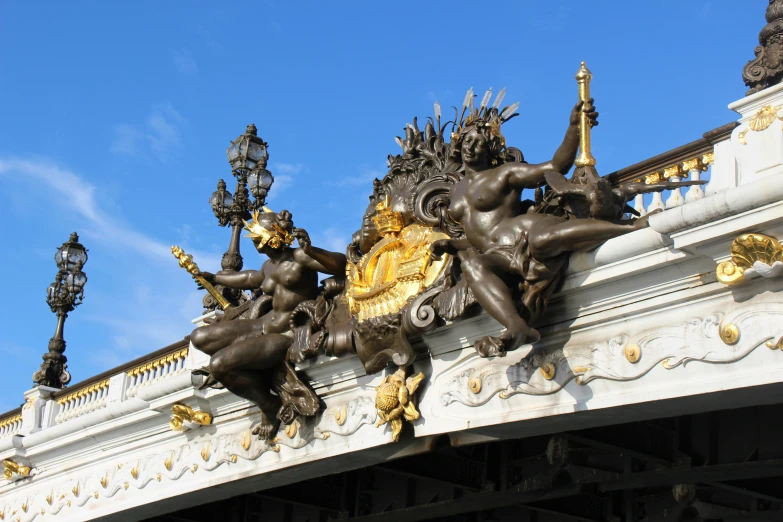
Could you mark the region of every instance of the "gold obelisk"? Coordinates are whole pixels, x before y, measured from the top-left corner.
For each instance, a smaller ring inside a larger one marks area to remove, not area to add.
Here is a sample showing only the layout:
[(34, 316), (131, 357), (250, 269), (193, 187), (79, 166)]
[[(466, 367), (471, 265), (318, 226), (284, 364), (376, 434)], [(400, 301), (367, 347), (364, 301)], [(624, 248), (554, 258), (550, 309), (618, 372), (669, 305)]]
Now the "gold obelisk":
[[(577, 167), (593, 166), (597, 163), (591, 152), (591, 128), (589, 123), (587, 114), (582, 112), (580, 118), (580, 149), (579, 154), (575, 161)], [(592, 74), (586, 67), (585, 62), (581, 62), (581, 66), (575, 77), (578, 84), (579, 95), (579, 99), (583, 102), (590, 98), (590, 83), (592, 79)]]
[(179, 246), (172, 246), (171, 251), (175, 258), (179, 261), (179, 265), (195, 277), (198, 282), (216, 300), (223, 310), (227, 310), (231, 307), (230, 303), (217, 291), (213, 285), (200, 276), (195, 275), (199, 273), (199, 269), (197, 265), (193, 260), (192, 256), (185, 253)]

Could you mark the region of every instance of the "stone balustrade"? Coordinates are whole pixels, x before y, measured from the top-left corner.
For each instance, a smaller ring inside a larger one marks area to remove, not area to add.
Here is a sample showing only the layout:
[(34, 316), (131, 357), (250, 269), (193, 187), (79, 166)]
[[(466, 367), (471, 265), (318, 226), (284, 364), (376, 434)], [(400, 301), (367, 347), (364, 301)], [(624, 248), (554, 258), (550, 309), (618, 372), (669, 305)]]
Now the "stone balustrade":
[(185, 348), (161, 357), (151, 362), (139, 366), (127, 372), (127, 385), (126, 396), (131, 397), (136, 396), (141, 388), (151, 385), (179, 374), (184, 371), (189, 349)]
[(20, 411), (0, 419), (0, 439), (2, 439), (13, 436), (21, 430), (22, 424), (22, 416)]
[[(648, 184), (668, 181), (675, 182), (692, 180), (699, 181), (703, 178), (710, 180), (710, 167), (714, 162), (714, 152), (708, 152), (703, 154), (646, 174), (635, 180), (635, 182)], [(674, 208), (703, 198), (707, 195), (702, 185), (695, 185), (688, 187), (679, 188), (648, 194), (637, 194), (632, 207), (642, 216), (654, 211)]]
[(110, 382), (108, 379), (96, 383), (81, 389), (56, 400), (58, 407), (58, 412), (55, 418), (55, 423), (59, 424), (91, 412), (106, 406)]

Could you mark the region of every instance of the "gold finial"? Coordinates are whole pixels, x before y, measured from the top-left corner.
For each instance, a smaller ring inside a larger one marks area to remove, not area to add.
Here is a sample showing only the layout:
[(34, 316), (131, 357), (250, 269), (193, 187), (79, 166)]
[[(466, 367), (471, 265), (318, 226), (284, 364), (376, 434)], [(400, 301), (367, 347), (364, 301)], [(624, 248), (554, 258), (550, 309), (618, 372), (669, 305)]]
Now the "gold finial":
[(178, 261), (180, 266), (193, 275), (198, 282), (208, 293), (214, 297), (223, 310), (226, 310), (231, 307), (230, 303), (215, 289), (213, 285), (197, 274), (199, 273), (199, 269), (197, 265), (193, 260), (192, 255), (186, 254), (179, 246), (171, 246), (171, 252)]
[[(580, 116), (580, 151), (575, 163), (577, 167), (591, 166), (597, 163), (591, 152), (591, 130), (588, 117), (586, 113), (582, 112)], [(581, 66), (575, 77), (578, 84), (579, 95), (579, 99), (583, 102), (590, 98), (590, 83), (592, 79), (592, 74), (586, 66), (585, 62), (581, 62)]]

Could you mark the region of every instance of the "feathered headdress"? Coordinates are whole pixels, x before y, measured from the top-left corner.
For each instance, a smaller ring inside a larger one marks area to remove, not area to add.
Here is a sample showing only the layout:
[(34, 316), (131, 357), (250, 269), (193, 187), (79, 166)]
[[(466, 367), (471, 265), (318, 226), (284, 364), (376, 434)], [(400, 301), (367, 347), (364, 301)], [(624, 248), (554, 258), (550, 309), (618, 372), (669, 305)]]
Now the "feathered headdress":
[[(455, 108), (455, 119), (452, 123), (451, 139), (454, 143), (472, 127), (480, 128), (488, 130), (490, 134), (498, 138), (501, 143), (501, 147), (505, 147), (505, 139), (501, 131), (501, 125), (517, 115), (516, 111), (519, 106), (518, 102), (500, 109), (500, 105), (505, 97), (506, 92), (505, 88), (500, 90), (491, 106), (489, 105), (492, 95), (492, 88), (487, 89), (477, 109), (474, 104), (475, 95), (471, 87), (466, 93), (461, 110)], [(440, 119), (440, 106), (436, 101), (435, 107), (436, 117)]]

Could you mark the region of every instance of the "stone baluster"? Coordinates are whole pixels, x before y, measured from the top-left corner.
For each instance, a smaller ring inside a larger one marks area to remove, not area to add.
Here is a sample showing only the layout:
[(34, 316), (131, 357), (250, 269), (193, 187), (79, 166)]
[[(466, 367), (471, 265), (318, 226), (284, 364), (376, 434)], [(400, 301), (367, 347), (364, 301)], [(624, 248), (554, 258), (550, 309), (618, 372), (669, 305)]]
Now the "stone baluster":
[(644, 194), (636, 194), (634, 201), (634, 209), (638, 212), (641, 217), (647, 214), (647, 210), (645, 209), (644, 202)]
[[(670, 195), (665, 204), (666, 209), (677, 207), (685, 203), (685, 199), (681, 192), (681, 188), (678, 187), (672, 190)], [(675, 165), (664, 170), (664, 179), (667, 181), (678, 182), (682, 180), (682, 177), (687, 177), (687, 173), (683, 173), (679, 165)]]
[[(682, 163), (682, 168), (685, 173), (686, 171), (693, 181), (699, 181), (700, 179), (701, 172), (706, 169), (700, 158), (693, 158)], [(703, 188), (699, 185), (690, 186), (690, 189), (685, 196), (685, 202), (691, 202), (706, 197)]]
[[(657, 210), (665, 210), (665, 205), (663, 200), (662, 191), (652, 192), (652, 200), (650, 204), (647, 209), (647, 214)], [(659, 172), (655, 172), (644, 177), (644, 182), (649, 184), (659, 182), (664, 180), (663, 175)]]
[(705, 196), (710, 195), (708, 188), (712, 183), (712, 179), (714, 172), (712, 167), (715, 162), (715, 152), (710, 152), (702, 155), (700, 159), (701, 166), (701, 170), (705, 172), (709, 170), (709, 181), (707, 185), (703, 187), (703, 189)]

